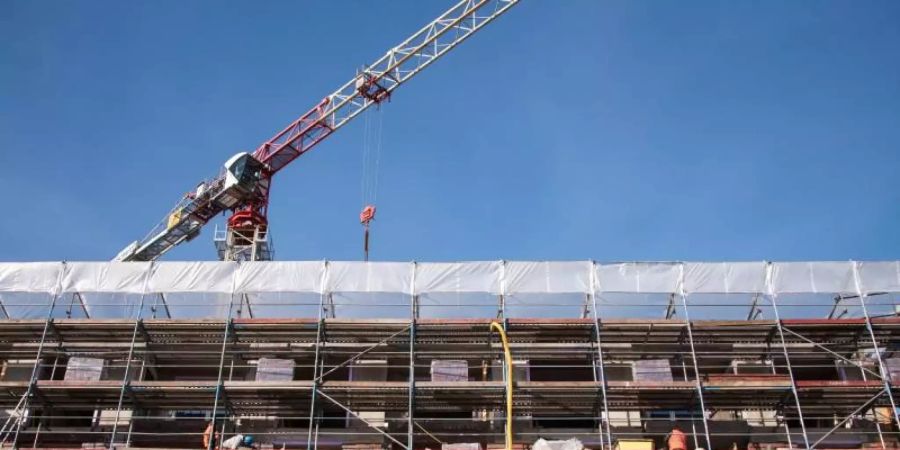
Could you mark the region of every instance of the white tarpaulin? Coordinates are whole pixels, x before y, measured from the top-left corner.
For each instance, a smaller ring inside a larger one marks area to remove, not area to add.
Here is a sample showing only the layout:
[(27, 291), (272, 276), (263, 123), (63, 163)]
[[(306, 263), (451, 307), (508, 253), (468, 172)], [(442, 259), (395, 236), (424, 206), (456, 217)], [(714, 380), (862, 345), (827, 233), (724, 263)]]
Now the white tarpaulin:
[(234, 291), (241, 293), (290, 292), (321, 293), (325, 268), (325, 262), (244, 262), (240, 266)]
[[(167, 262), (155, 264), (149, 280), (148, 292), (155, 292), (233, 293), (235, 277), (238, 266), (237, 262)], [(133, 264), (131, 263), (118, 263), (122, 264)]]
[(63, 264), (58, 262), (30, 262), (28, 263), (0, 263), (0, 292), (54, 293), (58, 288), (60, 272), (63, 268)]
[(684, 289), (686, 293), (766, 293), (766, 280), (767, 264), (763, 262), (723, 262), (721, 263), (684, 263)]
[(129, 293), (138, 294), (143, 293), (147, 282), (147, 277), (151, 266), (151, 262), (137, 262), (125, 264), (108, 262), (77, 262), (66, 264), (66, 269), (62, 284), (62, 292), (101, 293)]
[[(333, 294), (344, 297), (345, 310), (358, 303), (373, 307), (395, 295), (428, 297), (428, 305), (439, 307), (471, 303), (495, 305), (499, 295), (527, 297), (531, 301), (559, 307), (564, 297), (594, 292), (598, 294), (744, 294), (759, 293), (780, 295), (815, 294), (900, 293), (900, 261), (868, 262), (700, 262), (674, 263), (632, 262), (616, 263), (574, 262), (484, 261), (452, 263), (378, 262), (94, 262), (0, 263), (0, 305), (9, 308), (11, 318), (46, 314), (47, 306), (56, 293), (69, 296), (80, 293), (89, 309), (106, 308), (110, 311), (131, 311), (142, 294), (147, 294), (171, 310), (173, 318), (184, 312), (192, 317), (219, 316), (226, 314), (235, 293), (245, 294), (261, 307), (270, 301), (274, 306), (270, 310), (286, 310), (279, 305), (297, 305), (310, 302), (310, 295)], [(384, 310), (370, 310), (364, 316), (383, 314)], [(630, 302), (627, 295), (617, 301)]]
[(865, 294), (875, 292), (900, 292), (900, 261), (891, 261), (889, 262), (859, 262), (858, 265), (859, 278), (862, 292)]
[(506, 293), (512, 295), (519, 293), (586, 293), (590, 292), (591, 279), (590, 274), (593, 265), (591, 261), (575, 262), (509, 262), (505, 264)]
[(380, 263), (366, 262), (329, 262), (326, 279), (326, 292), (370, 292), (410, 294), (411, 290), (412, 273), (413, 267), (411, 263), (384, 262)]
[(855, 263), (849, 262), (794, 262), (774, 263), (772, 273), (771, 288), (773, 293), (856, 293), (854, 275)]
[(628, 263), (606, 264), (597, 264), (597, 281), (600, 292), (641, 293), (672, 293), (677, 292), (681, 275), (681, 264), (675, 263), (657, 263), (629, 262)]
[(501, 294), (501, 262), (497, 261), (485, 262), (435, 263), (416, 263), (416, 277), (415, 290), (416, 294), (459, 292), (482, 292), (494, 294)]

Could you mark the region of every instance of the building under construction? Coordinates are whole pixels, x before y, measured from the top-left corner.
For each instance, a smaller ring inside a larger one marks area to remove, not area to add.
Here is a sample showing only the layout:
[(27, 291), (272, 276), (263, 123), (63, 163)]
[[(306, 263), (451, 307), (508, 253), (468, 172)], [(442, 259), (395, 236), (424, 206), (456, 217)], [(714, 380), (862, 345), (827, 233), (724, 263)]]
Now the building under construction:
[(551, 441), (577, 438), (587, 448), (659, 448), (675, 424), (686, 432), (690, 448), (894, 448), (898, 443), (897, 388), (891, 383), (900, 381), (900, 317), (900, 262), (682, 263), (506, 262), (460, 263), (269, 262), (0, 263), (0, 355), (2, 359), (3, 445), (24, 448), (201, 448), (203, 431), (211, 422), (224, 439), (237, 433), (253, 435), (262, 448), (326, 449), (523, 448), (542, 438)]

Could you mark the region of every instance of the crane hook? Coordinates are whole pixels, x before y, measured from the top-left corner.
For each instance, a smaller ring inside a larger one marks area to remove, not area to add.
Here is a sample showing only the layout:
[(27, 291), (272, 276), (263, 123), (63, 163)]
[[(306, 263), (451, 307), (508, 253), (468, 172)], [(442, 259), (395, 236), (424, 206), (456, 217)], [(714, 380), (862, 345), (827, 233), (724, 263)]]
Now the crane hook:
[(366, 205), (360, 213), (360, 222), (364, 227), (364, 261), (369, 261), (369, 249), (370, 223), (375, 217), (376, 209), (374, 205)]

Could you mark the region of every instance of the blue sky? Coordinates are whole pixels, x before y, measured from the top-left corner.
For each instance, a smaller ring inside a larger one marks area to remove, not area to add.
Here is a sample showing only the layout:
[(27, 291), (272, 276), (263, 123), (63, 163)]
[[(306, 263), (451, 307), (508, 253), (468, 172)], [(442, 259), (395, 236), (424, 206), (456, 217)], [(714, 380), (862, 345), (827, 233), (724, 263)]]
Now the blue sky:
[[(897, 259), (900, 255), (900, 3), (891, 1), (693, 2), (523, 0), (521, 4), (399, 90), (385, 108), (373, 258), (387, 260), (575, 259), (618, 260), (716, 260)], [(214, 174), (231, 154), (252, 149), (353, 76), (354, 69), (373, 60), (448, 7), (444, 1), (86, 2), (12, 0), (0, 4), (0, 188), (6, 195), (0, 227), (0, 260), (105, 260), (148, 231), (198, 180)], [(270, 214), (278, 260), (360, 259), (363, 233), (358, 223), (364, 127), (360, 118), (276, 176)], [(211, 226), (198, 239), (173, 251), (166, 259), (214, 259)]]

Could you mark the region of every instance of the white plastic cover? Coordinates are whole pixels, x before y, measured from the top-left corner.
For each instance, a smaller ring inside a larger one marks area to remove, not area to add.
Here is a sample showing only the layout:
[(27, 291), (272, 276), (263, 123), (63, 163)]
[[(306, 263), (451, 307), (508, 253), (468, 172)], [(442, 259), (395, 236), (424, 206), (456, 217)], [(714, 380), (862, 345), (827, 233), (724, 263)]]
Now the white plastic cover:
[(592, 262), (588, 261), (577, 262), (545, 262), (508, 262), (505, 267), (506, 293), (512, 295), (519, 293), (590, 293)]
[(781, 293), (857, 293), (854, 277), (855, 263), (849, 262), (791, 262), (773, 263), (771, 286), (772, 292), (776, 294)]
[(61, 262), (30, 262), (26, 263), (0, 263), (0, 292), (21, 292), (44, 293), (54, 293), (58, 289), (59, 275), (64, 266)]
[(33, 313), (28, 307), (40, 307), (36, 314), (44, 314), (55, 293), (82, 293), (89, 308), (104, 306), (114, 312), (135, 303), (142, 293), (163, 294), (174, 318), (178, 310), (197, 317), (226, 314), (233, 293), (272, 297), (284, 294), (284, 303), (310, 302), (304, 295), (324, 293), (344, 294), (354, 301), (380, 301), (377, 296), (414, 293), (424, 298), (430, 293), (435, 306), (473, 301), (493, 305), (501, 293), (523, 297), (547, 294), (574, 295), (591, 292), (593, 286), (597, 293), (680, 293), (745, 293), (799, 294), (810, 293), (849, 294), (883, 292), (900, 292), (900, 261), (868, 262), (819, 262), (655, 263), (637, 262), (602, 264), (585, 261), (563, 262), (518, 262), (485, 261), (456, 263), (358, 262), (177, 262), (0, 263), (0, 303), (14, 310), (9, 314), (16, 317)]
[(553, 440), (555, 441), (548, 441), (543, 438), (539, 438), (532, 446), (532, 450), (583, 450), (583, 444), (579, 439), (573, 438), (562, 441)]
[(486, 262), (434, 263), (416, 263), (415, 293), (419, 294), (426, 293), (458, 292), (483, 292), (495, 294), (501, 293), (501, 275), (502, 263), (498, 261), (490, 261)]
[(722, 262), (720, 263), (684, 263), (684, 289), (686, 293), (766, 293), (766, 271), (767, 264), (763, 262)]
[(630, 262), (628, 263), (604, 264), (596, 264), (597, 283), (600, 292), (645, 293), (676, 293), (681, 279), (681, 263), (654, 263)]
[(292, 292), (321, 293), (325, 266), (325, 262), (295, 262), (245, 262), (240, 265), (237, 276), (235, 291), (241, 293), (282, 292)]
[(377, 292), (410, 294), (412, 282), (412, 263), (382, 262), (378, 263), (368, 262), (331, 262), (328, 266), (328, 271), (326, 283), (326, 292)]
[(151, 268), (151, 262), (113, 263), (109, 262), (76, 262), (66, 264), (66, 272), (63, 279), (62, 292), (102, 293), (111, 292), (132, 293), (139, 294), (144, 292), (147, 281), (148, 272)]
[[(238, 267), (237, 262), (164, 262), (155, 264), (149, 281), (148, 292), (186, 292), (209, 293), (233, 293), (236, 272)], [(129, 263), (113, 263), (117, 264), (131, 264)]]
[(860, 262), (857, 264), (861, 289), (864, 294), (875, 292), (900, 292), (900, 261), (891, 261), (887, 262)]

